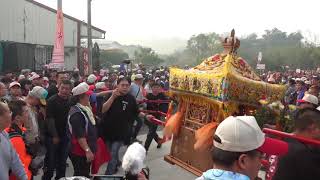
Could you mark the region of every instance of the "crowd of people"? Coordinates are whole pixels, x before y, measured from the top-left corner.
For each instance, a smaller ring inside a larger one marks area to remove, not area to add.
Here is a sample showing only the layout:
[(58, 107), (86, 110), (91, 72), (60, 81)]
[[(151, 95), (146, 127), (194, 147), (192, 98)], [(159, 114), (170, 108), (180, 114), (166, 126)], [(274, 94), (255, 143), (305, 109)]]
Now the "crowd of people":
[[(0, 157), (0, 179), (15, 179), (30, 180), (43, 169), (43, 180), (59, 179), (66, 176), (67, 161), (69, 157), (73, 166), (75, 176), (81, 176), (90, 177), (91, 166), (95, 158), (95, 154), (99, 148), (98, 138), (102, 138), (106, 147), (109, 151), (111, 157), (104, 174), (109, 175), (116, 174), (119, 167), (122, 163), (119, 159), (119, 148), (138, 142), (142, 145), (142, 140), (137, 137), (144, 123), (148, 126), (148, 133), (144, 143), (144, 149), (147, 154), (153, 139), (157, 148), (161, 148), (163, 140), (157, 133), (157, 125), (149, 121), (154, 118), (162, 119), (161, 115), (152, 113), (145, 114), (143, 110), (167, 112), (167, 104), (146, 102), (145, 100), (168, 100), (164, 92), (169, 89), (169, 70), (164, 66), (147, 71), (143, 66), (130, 73), (123, 71), (108, 72), (104, 71), (96, 72), (87, 76), (81, 76), (76, 68), (73, 72), (44, 71), (40, 73), (24, 71), (18, 74), (8, 73), (1, 78), (0, 87), (0, 144), (1, 148)], [(315, 179), (320, 178), (319, 173), (319, 153), (318, 148), (290, 139), (282, 141), (266, 137), (258, 126), (254, 116), (231, 116), (224, 120), (218, 127), (213, 136), (214, 147), (212, 157), (215, 164), (213, 169), (209, 170), (202, 175), (198, 180), (219, 180), (232, 179), (247, 180), (256, 178), (261, 167), (261, 161), (264, 153), (280, 156), (274, 179)], [(295, 124), (293, 134), (302, 137), (317, 140), (320, 136), (320, 113), (318, 106), (320, 79), (315, 73), (306, 71), (298, 73), (269, 73), (262, 78), (270, 83), (289, 84), (284, 100), (285, 105), (295, 105), (300, 108), (294, 112), (293, 120)], [(139, 179), (148, 179), (143, 175), (139, 174)]]
[(0, 155), (1, 167), (1, 179), (30, 179), (38, 174), (39, 170), (43, 170), (43, 180), (57, 179), (65, 177), (68, 157), (72, 161), (75, 176), (90, 177), (90, 168), (99, 144), (97, 140), (102, 137), (111, 156), (105, 174), (110, 175), (116, 174), (121, 163), (119, 159), (119, 150), (122, 146), (126, 146), (136, 142), (142, 143), (137, 137), (144, 122), (149, 126), (149, 132), (144, 146), (147, 152), (153, 139), (157, 142), (157, 148), (161, 148), (161, 138), (156, 134), (157, 126), (151, 123), (147, 123), (150, 118), (162, 118), (156, 114), (146, 114), (140, 111), (144, 109), (166, 112), (166, 105), (145, 103), (142, 100), (163, 100), (167, 99), (163, 92), (169, 89), (169, 79), (168, 69), (163, 67), (146, 71), (144, 67), (140, 67), (131, 73), (113, 71), (109, 73), (105, 71), (95, 72), (87, 76), (81, 76), (76, 68), (73, 72), (59, 72), (54, 70), (37, 73), (24, 70), (19, 74), (7, 73), (1, 78), (0, 87), (0, 103), (1, 141), (4, 148)]

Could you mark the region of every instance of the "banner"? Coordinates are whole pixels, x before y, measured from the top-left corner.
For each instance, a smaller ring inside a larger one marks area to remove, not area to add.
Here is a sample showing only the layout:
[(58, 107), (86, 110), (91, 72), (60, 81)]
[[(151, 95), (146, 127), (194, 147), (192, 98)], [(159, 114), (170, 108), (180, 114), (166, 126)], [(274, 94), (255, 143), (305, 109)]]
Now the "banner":
[(256, 69), (261, 70), (265, 70), (266, 67), (265, 64), (257, 64), (257, 65)]
[(88, 50), (89, 49), (85, 48), (83, 50), (83, 70), (85, 75), (88, 75), (89, 73), (89, 69), (88, 54)]
[(64, 36), (63, 17), (63, 13), (61, 9), (58, 9), (57, 12), (57, 19), (56, 30), (54, 47), (52, 57), (52, 61), (49, 65), (49, 68), (53, 68), (55, 69), (64, 67)]

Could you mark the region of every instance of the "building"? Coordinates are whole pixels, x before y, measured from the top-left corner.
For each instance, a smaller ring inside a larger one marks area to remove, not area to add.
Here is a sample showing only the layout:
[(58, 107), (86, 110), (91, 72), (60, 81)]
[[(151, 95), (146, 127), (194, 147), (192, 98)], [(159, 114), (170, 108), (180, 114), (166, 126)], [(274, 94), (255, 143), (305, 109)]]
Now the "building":
[[(0, 0), (0, 71), (17, 71), (25, 68), (39, 70), (42, 66), (51, 62), (56, 26), (56, 10), (42, 4), (33, 0)], [(64, 33), (65, 55), (65, 70), (71, 70), (76, 67), (81, 67), (83, 63), (82, 62), (81, 39), (87, 37), (87, 24), (84, 22), (68, 15), (64, 14)], [(105, 31), (93, 26), (92, 27), (92, 33), (93, 39), (105, 39)]]

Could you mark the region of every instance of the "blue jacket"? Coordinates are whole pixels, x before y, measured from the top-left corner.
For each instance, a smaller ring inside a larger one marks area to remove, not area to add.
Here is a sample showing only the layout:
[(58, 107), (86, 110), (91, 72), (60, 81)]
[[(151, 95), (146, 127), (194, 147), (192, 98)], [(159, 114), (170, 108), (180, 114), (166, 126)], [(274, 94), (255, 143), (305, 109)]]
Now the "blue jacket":
[(202, 176), (196, 179), (197, 180), (250, 180), (250, 178), (248, 176), (241, 174), (229, 171), (222, 170), (218, 169), (211, 169), (205, 172), (204, 172)]

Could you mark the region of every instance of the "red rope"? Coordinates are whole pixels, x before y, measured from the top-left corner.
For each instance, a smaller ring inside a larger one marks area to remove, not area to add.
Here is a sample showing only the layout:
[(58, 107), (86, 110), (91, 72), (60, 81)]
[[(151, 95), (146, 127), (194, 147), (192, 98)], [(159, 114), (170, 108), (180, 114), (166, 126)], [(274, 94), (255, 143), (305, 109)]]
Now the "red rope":
[(164, 122), (160, 120), (155, 118), (151, 118), (149, 121), (157, 125), (165, 126), (165, 122)]
[(154, 114), (158, 114), (162, 116), (166, 116), (166, 113), (160, 111), (146, 110), (140, 110), (140, 112), (149, 113)]
[(320, 141), (312, 139), (299, 136), (292, 134), (287, 133), (275, 130), (266, 128), (264, 128), (263, 131), (264, 132), (267, 134), (273, 135), (277, 136), (281, 138), (290, 138), (295, 139), (303, 143), (313, 145), (320, 146)]
[(138, 101), (139, 104), (144, 103), (151, 103), (164, 104), (169, 103), (172, 101), (170, 100), (145, 100), (147, 99)]

